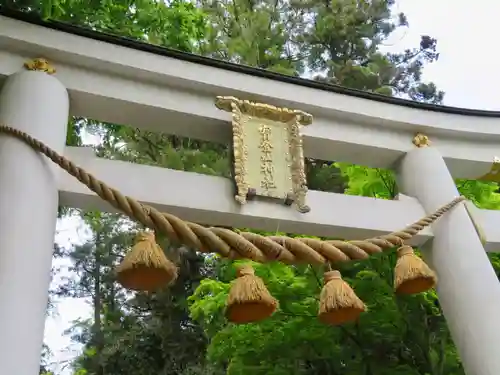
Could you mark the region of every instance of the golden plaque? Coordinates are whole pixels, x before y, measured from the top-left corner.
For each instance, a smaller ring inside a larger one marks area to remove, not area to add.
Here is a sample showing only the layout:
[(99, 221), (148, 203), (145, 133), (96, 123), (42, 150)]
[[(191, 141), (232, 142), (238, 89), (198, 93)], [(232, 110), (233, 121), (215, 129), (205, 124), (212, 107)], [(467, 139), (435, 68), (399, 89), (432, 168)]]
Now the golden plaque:
[(261, 103), (256, 103), (231, 97), (220, 97), (216, 98), (216, 107), (232, 113), (234, 181), (236, 186), (236, 192), (235, 199), (241, 204), (245, 204), (249, 200), (258, 196), (270, 199), (278, 199), (288, 206), (294, 204), (298, 211), (304, 213), (311, 210), (306, 204), (306, 197), (307, 189), (300, 126), (312, 124), (312, 115), (302, 111), (276, 107)]

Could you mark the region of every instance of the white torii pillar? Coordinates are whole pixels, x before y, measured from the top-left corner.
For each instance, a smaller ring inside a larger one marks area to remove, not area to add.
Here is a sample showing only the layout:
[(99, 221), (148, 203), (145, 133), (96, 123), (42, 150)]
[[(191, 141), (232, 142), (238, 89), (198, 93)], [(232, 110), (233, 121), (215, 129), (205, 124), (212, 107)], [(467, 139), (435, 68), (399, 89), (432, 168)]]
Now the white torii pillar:
[[(434, 235), (433, 240), (422, 249), (427, 262), (435, 269), (438, 276), (437, 290), (440, 303), (452, 336), (461, 357), (466, 374), (471, 375), (500, 375), (500, 351), (499, 347), (500, 329), (500, 284), (464, 205), (461, 204), (447, 213), (432, 226)], [(427, 213), (432, 213), (436, 208), (449, 202), (459, 195), (453, 179), (449, 172), (444, 160), (436, 148), (424, 145), (407, 153), (402, 160), (398, 170), (400, 192), (417, 198)]]
[[(58, 206), (58, 191), (56, 181), (56, 166), (22, 142), (10, 136), (0, 134), (0, 374), (38, 375), (45, 323), (54, 239)], [(0, 93), (0, 123), (19, 129), (42, 141), (55, 150), (62, 153), (65, 145), (69, 108), (68, 92), (58, 79), (43, 71), (32, 71), (22, 70), (8, 77)]]

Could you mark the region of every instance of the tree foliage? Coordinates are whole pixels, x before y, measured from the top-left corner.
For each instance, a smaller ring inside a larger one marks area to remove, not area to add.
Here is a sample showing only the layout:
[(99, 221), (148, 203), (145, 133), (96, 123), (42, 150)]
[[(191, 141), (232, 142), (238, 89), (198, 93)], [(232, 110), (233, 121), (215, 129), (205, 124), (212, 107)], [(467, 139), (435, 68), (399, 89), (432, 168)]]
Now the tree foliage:
[[(93, 234), (85, 244), (57, 252), (72, 263), (71, 275), (54, 291), (57, 296), (85, 298), (91, 302), (93, 316), (76, 322), (68, 334), (83, 346), (83, 352), (73, 363), (74, 375), (136, 374), (141, 375), (237, 375), (247, 373), (273, 375), (462, 375), (463, 370), (434, 291), (411, 297), (396, 298), (392, 289), (394, 254), (388, 253), (340, 266), (342, 274), (370, 308), (359, 322), (341, 327), (330, 327), (320, 324), (316, 318), (322, 270), (318, 268), (277, 264), (255, 265), (256, 273), (263, 278), (272, 294), (280, 300), (280, 310), (271, 318), (261, 323), (239, 326), (228, 324), (224, 317), (224, 306), (231, 280), (235, 277), (234, 264), (214, 256), (204, 257), (189, 248), (175, 246), (163, 238), (161, 243), (180, 268), (179, 279), (174, 286), (154, 294), (128, 293), (115, 282), (113, 269), (130, 246), (134, 233), (142, 228), (115, 214), (61, 210), (61, 215), (78, 214)], [(424, 34), (418, 45), (398, 53), (384, 53), (381, 48), (395, 29), (410, 27), (406, 15), (393, 13), (395, 0), (178, 0), (160, 2), (153, 0), (0, 0), (2, 6), (85, 27), (150, 43), (294, 76), (308, 76), (324, 82), (388, 96), (397, 96), (428, 103), (441, 103), (444, 94), (432, 83), (422, 81), (422, 69), (439, 58), (436, 39)], [(81, 146), (87, 133), (99, 137), (96, 153), (101, 157), (226, 177), (231, 176), (229, 146), (130, 128), (127, 124), (110, 124), (84, 118), (71, 118), (66, 143)], [(398, 193), (393, 171), (307, 158), (306, 166), (309, 189), (392, 200)], [(500, 203), (497, 184), (461, 180), (456, 183), (459, 191), (482, 208), (497, 209)], [(500, 275), (500, 259), (491, 255), (493, 265)], [(49, 371), (44, 364), (41, 373)]]
[(222, 280), (203, 280), (190, 300), (192, 317), (201, 322), (207, 336), (211, 337), (207, 351), (208, 359), (225, 368), (228, 374), (332, 374), (356, 375), (361, 374), (381, 375), (386, 374), (416, 375), (431, 374), (463, 374), (454, 347), (448, 334), (435, 292), (429, 292), (415, 297), (395, 299), (392, 286), (392, 270), (396, 260), (392, 253), (342, 267), (343, 277), (355, 288), (357, 293), (367, 304), (369, 310), (357, 323), (339, 327), (332, 327), (321, 324), (317, 319), (318, 297), (322, 284), (319, 270), (308, 267), (301, 269), (280, 264), (264, 265), (255, 265), (256, 273), (264, 279), (269, 290), (280, 302), (280, 309), (273, 317), (259, 324), (241, 325), (228, 324), (221, 318), (224, 314), (225, 302), (229, 288), (229, 278)]

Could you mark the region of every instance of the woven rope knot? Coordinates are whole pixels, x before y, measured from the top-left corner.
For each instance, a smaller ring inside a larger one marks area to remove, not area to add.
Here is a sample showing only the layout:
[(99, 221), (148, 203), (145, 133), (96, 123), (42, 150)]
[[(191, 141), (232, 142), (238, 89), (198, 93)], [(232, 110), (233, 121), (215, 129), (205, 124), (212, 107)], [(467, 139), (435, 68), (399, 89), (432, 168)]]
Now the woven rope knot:
[(411, 246), (405, 245), (401, 247), (398, 250), (397, 254), (398, 258), (400, 258), (406, 255), (409, 255), (414, 253), (414, 251)]
[(240, 266), (237, 271), (237, 277), (240, 277), (250, 275), (255, 275), (254, 270), (251, 266), (245, 265), (244, 266)]
[(150, 241), (155, 242), (155, 233), (151, 231), (146, 231), (142, 232), (139, 232), (135, 237), (135, 241), (136, 243), (140, 241)]
[(341, 279), (341, 275), (339, 271), (335, 270), (333, 270), (331, 271), (325, 272), (324, 277), (324, 282), (325, 284), (329, 282), (329, 281)]

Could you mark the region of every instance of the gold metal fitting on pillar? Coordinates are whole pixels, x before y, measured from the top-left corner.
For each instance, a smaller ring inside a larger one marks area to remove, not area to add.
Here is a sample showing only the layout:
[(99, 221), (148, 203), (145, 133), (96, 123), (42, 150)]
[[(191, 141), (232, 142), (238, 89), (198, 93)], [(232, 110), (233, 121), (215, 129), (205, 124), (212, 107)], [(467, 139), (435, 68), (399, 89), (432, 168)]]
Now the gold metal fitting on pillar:
[(414, 137), (412, 142), (416, 147), (420, 148), (427, 147), (431, 145), (431, 140), (430, 142), (429, 137), (422, 133), (417, 133)]
[(44, 72), (51, 75), (52, 74), (56, 72), (55, 68), (44, 58), (35, 58), (24, 63), (24, 68), (28, 70), (35, 71), (39, 71)]
[(500, 182), (500, 158), (499, 158), (495, 156), (490, 170), (488, 173), (478, 178), (478, 180), (484, 181), (495, 182)]

